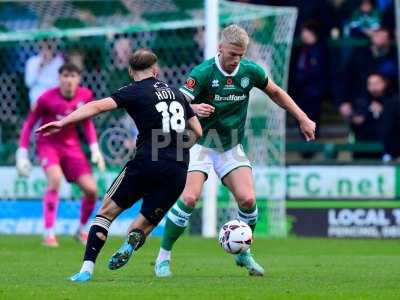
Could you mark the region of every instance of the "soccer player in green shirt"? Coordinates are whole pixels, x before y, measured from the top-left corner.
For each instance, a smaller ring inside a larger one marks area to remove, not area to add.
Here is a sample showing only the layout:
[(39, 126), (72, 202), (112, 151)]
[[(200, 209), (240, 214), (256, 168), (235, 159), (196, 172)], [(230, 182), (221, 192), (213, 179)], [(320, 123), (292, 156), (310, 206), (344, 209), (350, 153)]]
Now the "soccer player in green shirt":
[[(258, 214), (252, 176), (251, 165), (244, 152), (241, 143), (244, 133), (250, 90), (254, 87), (261, 89), (276, 103), (293, 115), (299, 122), (300, 128), (307, 141), (315, 139), (315, 123), (300, 109), (289, 95), (272, 81), (261, 67), (253, 61), (243, 58), (246, 52), (249, 41), (249, 37), (245, 30), (236, 25), (231, 25), (222, 30), (218, 54), (213, 58), (205, 61), (192, 70), (185, 85), (179, 90), (185, 94), (195, 113), (200, 117), (200, 121), (203, 128), (203, 137), (190, 150), (190, 160), (186, 184), (182, 196), (169, 211), (158, 257), (155, 266), (155, 273), (157, 277), (168, 277), (172, 275), (170, 269), (171, 251), (174, 244), (184, 231), (188, 224), (191, 214), (199, 199), (205, 182), (212, 167), (223, 183), (233, 194), (238, 204), (238, 219), (244, 221), (254, 230), (257, 220)], [(264, 276), (264, 269), (254, 259), (249, 251), (235, 256), (236, 265), (246, 267), (250, 275), (257, 276)]]

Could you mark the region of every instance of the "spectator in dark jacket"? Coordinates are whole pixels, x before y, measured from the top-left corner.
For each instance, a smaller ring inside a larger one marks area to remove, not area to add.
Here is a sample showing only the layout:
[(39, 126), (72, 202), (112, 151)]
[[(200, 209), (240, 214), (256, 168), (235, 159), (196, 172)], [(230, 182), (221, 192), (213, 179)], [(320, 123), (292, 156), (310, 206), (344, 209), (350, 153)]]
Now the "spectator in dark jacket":
[[(367, 83), (367, 91), (364, 97), (358, 97), (354, 104), (354, 113), (351, 119), (352, 129), (354, 133), (356, 141), (361, 142), (383, 142), (385, 145), (385, 152), (396, 155), (397, 151), (399, 136), (398, 132), (400, 123), (397, 100), (393, 100), (393, 94), (388, 80), (381, 74), (377, 73), (373, 73), (368, 76)], [(379, 158), (382, 154), (370, 153), (355, 153), (355, 157), (360, 158)]]
[(393, 87), (397, 90), (398, 66), (396, 50), (391, 45), (391, 39), (389, 31), (384, 28), (382, 28), (372, 33), (371, 38), (371, 45), (367, 48), (361, 48), (355, 50), (347, 64), (346, 70), (343, 79), (346, 87), (344, 93), (346, 100), (341, 103), (339, 109), (342, 116), (348, 119), (353, 115), (353, 109), (354, 101), (362, 95), (366, 89), (365, 84), (367, 81), (368, 74), (376, 72), (382, 74), (389, 80)]
[(312, 21), (304, 23), (301, 30), (301, 44), (294, 56), (294, 60), (292, 86), (293, 92), (297, 103), (307, 114), (311, 119), (317, 123), (319, 123), (321, 112), (321, 104), (326, 92), (327, 81), (326, 58), (326, 51), (324, 45), (320, 42), (318, 34), (318, 24)]

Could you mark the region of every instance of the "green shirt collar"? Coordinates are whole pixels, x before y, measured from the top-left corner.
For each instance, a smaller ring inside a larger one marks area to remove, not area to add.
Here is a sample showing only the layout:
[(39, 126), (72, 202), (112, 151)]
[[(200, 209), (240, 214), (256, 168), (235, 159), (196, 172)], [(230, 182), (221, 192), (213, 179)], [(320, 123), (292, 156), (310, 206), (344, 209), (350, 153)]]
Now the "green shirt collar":
[(219, 57), (219, 55), (216, 55), (215, 58), (215, 63), (217, 67), (222, 74), (227, 77), (234, 77), (237, 73), (240, 67), (240, 62), (238, 65), (232, 73), (230, 73), (230, 74), (223, 70), (223, 69), (220, 64)]

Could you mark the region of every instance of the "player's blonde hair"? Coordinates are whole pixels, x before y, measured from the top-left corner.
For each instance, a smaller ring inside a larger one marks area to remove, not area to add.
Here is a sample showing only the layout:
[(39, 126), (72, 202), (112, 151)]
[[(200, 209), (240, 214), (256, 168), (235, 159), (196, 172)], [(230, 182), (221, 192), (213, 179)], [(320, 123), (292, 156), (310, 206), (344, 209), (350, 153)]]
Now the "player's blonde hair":
[(249, 37), (246, 31), (241, 27), (235, 24), (233, 24), (226, 27), (225, 27), (221, 33), (221, 37), (220, 42), (223, 43), (227, 43), (236, 45), (242, 47), (247, 48), (247, 47), (249, 43)]

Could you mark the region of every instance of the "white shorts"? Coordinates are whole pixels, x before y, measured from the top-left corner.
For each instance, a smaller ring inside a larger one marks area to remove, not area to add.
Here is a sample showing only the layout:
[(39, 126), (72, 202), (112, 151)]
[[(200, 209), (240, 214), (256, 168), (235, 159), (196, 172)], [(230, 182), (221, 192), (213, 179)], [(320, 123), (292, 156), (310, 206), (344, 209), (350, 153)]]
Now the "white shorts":
[(210, 171), (213, 167), (220, 180), (233, 170), (239, 167), (245, 166), (251, 168), (250, 162), (244, 152), (242, 145), (238, 145), (224, 152), (219, 152), (213, 149), (202, 146), (196, 143), (190, 150), (190, 160), (189, 165), (188, 172), (199, 171), (203, 173), (208, 177)]

